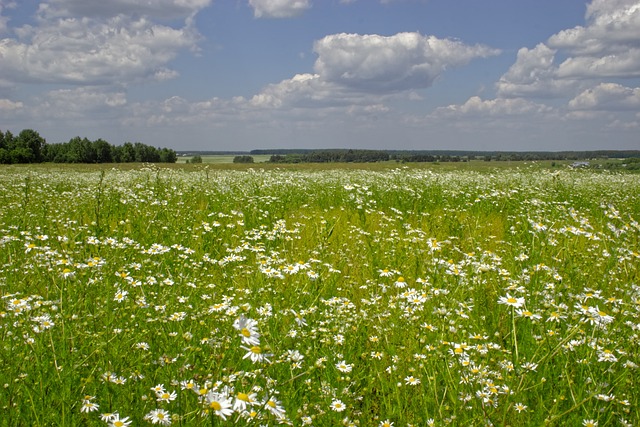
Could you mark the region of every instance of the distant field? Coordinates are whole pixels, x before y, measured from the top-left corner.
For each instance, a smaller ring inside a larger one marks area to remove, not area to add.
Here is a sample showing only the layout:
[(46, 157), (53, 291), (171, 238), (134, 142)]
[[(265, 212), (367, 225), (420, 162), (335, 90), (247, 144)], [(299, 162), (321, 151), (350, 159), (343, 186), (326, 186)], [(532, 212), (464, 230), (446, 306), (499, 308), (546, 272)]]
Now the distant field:
[[(351, 169), (384, 169), (396, 167), (400, 165), (407, 165), (420, 168), (434, 168), (438, 170), (488, 170), (496, 168), (515, 168), (522, 167), (548, 169), (563, 168), (573, 164), (575, 160), (547, 160), (525, 161), (496, 161), (472, 160), (465, 162), (425, 162), (415, 163), (392, 160), (384, 162), (366, 163), (357, 162), (349, 163), (307, 163), (289, 164), (283, 163), (269, 164), (271, 155), (267, 154), (261, 155), (251, 155), (254, 159), (254, 164), (234, 164), (233, 160), (237, 155), (206, 155), (201, 155), (204, 164), (211, 165), (221, 165), (225, 169), (232, 165), (236, 165), (242, 169), (259, 164), (263, 167), (326, 169), (324, 168)], [(592, 159), (588, 162), (591, 167), (608, 166), (627, 163), (629, 159), (613, 159), (604, 158), (600, 159)], [(193, 156), (178, 156), (177, 164), (185, 164), (193, 158)]]
[[(222, 164), (233, 163), (234, 155), (201, 155), (203, 163), (212, 164)], [(256, 163), (261, 163), (266, 162), (270, 159), (271, 155), (253, 155), (254, 161)], [(193, 158), (193, 156), (179, 156), (177, 163), (185, 163)]]
[[(316, 169), (374, 169), (372, 170), (394, 168), (403, 165), (421, 168), (435, 168), (439, 170), (484, 170), (496, 168), (529, 167), (533, 166), (539, 168), (565, 167), (574, 161), (494, 161), (488, 162), (481, 160), (473, 160), (466, 162), (436, 162), (404, 163), (400, 161), (392, 160), (384, 162), (366, 163), (357, 162), (349, 163), (299, 163), (295, 164), (279, 163), (270, 164), (269, 161), (272, 155), (253, 155), (254, 160), (254, 164), (233, 164), (234, 155), (201, 155), (204, 164), (211, 165), (227, 165), (225, 166), (235, 165), (243, 169), (258, 164), (262, 167), (266, 167)], [(177, 164), (186, 164), (192, 160), (193, 156), (178, 156)]]

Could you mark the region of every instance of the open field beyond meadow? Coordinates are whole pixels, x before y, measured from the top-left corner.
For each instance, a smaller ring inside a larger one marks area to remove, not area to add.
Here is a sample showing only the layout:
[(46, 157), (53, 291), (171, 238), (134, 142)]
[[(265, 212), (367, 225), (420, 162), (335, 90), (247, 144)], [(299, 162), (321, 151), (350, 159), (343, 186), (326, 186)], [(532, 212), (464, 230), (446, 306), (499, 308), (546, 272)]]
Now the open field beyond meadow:
[(251, 169), (165, 168), (139, 165), (129, 170), (80, 168), (12, 167), (0, 168), (0, 426), (130, 426), (153, 425), (210, 426), (460, 426), (640, 426), (640, 175), (527, 167), (473, 170), (435, 170), (398, 166), (381, 169)]

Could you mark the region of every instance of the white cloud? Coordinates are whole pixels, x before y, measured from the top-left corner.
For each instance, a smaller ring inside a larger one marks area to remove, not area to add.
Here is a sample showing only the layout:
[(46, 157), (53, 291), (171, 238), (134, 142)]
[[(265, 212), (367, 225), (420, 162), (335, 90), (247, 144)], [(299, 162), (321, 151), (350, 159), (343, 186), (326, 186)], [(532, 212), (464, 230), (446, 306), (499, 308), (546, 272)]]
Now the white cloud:
[(325, 97), (323, 95), (324, 90), (321, 87), (322, 83), (319, 80), (318, 75), (308, 74), (299, 74), (290, 79), (285, 80), (279, 83), (269, 85), (259, 93), (253, 96), (249, 102), (251, 106), (259, 108), (281, 108), (285, 106), (290, 106), (305, 100), (318, 100)]
[(131, 108), (131, 115), (123, 120), (126, 124), (136, 123), (148, 126), (178, 124), (183, 123), (224, 126), (233, 123), (245, 123), (249, 126), (259, 123), (316, 123), (323, 127), (327, 117), (332, 116), (334, 124), (348, 116), (365, 118), (386, 114), (390, 109), (380, 102), (383, 97), (341, 92), (338, 86), (321, 80), (317, 74), (300, 74), (277, 83), (268, 85), (261, 91), (250, 98), (238, 97), (227, 99), (214, 98), (199, 102), (193, 102), (181, 97), (172, 97), (160, 102), (150, 102), (134, 104)]
[(579, 26), (562, 31), (550, 37), (548, 42), (551, 47), (567, 49), (572, 55), (600, 57), (613, 53), (622, 53), (630, 46), (638, 46), (640, 39), (640, 3), (636, 0), (594, 0), (587, 7), (586, 20), (587, 26)]
[(2, 15), (4, 9), (7, 9), (12, 8), (16, 6), (15, 2), (11, 1), (11, 2), (0, 0), (0, 35), (8, 30), (8, 25), (7, 25), (9, 21), (8, 17)]
[(249, 0), (249, 4), (253, 8), (255, 18), (291, 18), (299, 15), (311, 7), (311, 0)]
[(282, 126), (285, 122), (297, 127), (325, 126), (328, 119), (334, 124), (350, 120), (364, 125), (395, 114), (385, 102), (393, 98), (420, 99), (415, 90), (427, 87), (441, 74), (451, 67), (464, 65), (474, 58), (497, 54), (496, 50), (483, 46), (468, 46), (458, 41), (426, 37), (416, 33), (402, 33), (389, 37), (374, 35), (339, 34), (326, 37), (316, 43), (315, 48), (318, 58), (315, 65), (316, 73), (297, 74), (291, 78), (265, 86), (260, 92), (249, 98), (237, 97), (230, 100), (212, 99), (203, 102), (193, 103), (183, 98), (173, 97), (159, 103), (151, 102), (132, 105), (132, 115), (125, 120), (129, 124), (136, 122), (151, 126), (185, 123), (227, 126), (233, 123), (249, 123), (252, 127), (260, 123), (265, 126)]
[[(96, 117), (107, 115), (111, 116), (116, 111), (127, 104), (126, 94), (122, 91), (110, 91), (97, 87), (79, 87), (81, 88), (52, 90), (48, 92), (38, 99), (32, 115), (35, 117), (69, 119), (86, 117), (88, 113)], [(117, 112), (116, 115), (121, 113)]]
[(534, 49), (522, 48), (518, 51), (516, 61), (496, 84), (498, 95), (502, 97), (518, 97), (523, 96), (546, 97), (563, 96), (574, 87), (577, 82), (570, 80), (559, 80), (555, 78), (557, 68), (553, 63), (557, 51), (548, 47), (545, 43), (540, 43)]
[(418, 33), (401, 33), (391, 36), (347, 34), (342, 33), (325, 37), (314, 44), (314, 50), (319, 55), (314, 67), (321, 79), (356, 91), (381, 93), (402, 91), (429, 87), (448, 68), (465, 65), (474, 58), (485, 57), (498, 54), (498, 50), (481, 45), (468, 46), (457, 40), (439, 39), (433, 36), (424, 36)]
[(438, 117), (493, 117), (516, 116), (521, 116), (525, 115), (529, 117), (533, 115), (547, 114), (553, 111), (551, 107), (520, 98), (499, 98), (488, 100), (483, 100), (477, 96), (473, 96), (467, 100), (464, 104), (458, 105), (451, 105), (444, 107), (440, 107), (435, 110), (433, 116)]
[(189, 26), (179, 29), (153, 23), (146, 18), (133, 19), (120, 15), (104, 21), (88, 18), (62, 18), (43, 23), (38, 27), (26, 26), (16, 29), (19, 39), (0, 39), (0, 55), (3, 59), (3, 66), (0, 70), (0, 78), (16, 82), (38, 82), (84, 84), (125, 84), (137, 79), (153, 78), (158, 73), (167, 76), (171, 75), (164, 66), (173, 59), (180, 50), (194, 48), (198, 39), (197, 31)]
[(368, 94), (346, 91), (340, 85), (324, 80), (319, 74), (298, 74), (292, 78), (284, 80), (276, 84), (267, 85), (262, 91), (251, 98), (250, 105), (257, 108), (279, 108), (284, 109), (299, 108), (342, 107), (354, 105), (366, 105), (379, 102), (384, 97), (377, 94)]
[(556, 74), (558, 78), (625, 78), (640, 77), (640, 48), (628, 48), (625, 52), (608, 54), (604, 56), (580, 56), (568, 58), (560, 65)]
[(48, 19), (71, 16), (82, 16), (96, 18), (107, 18), (122, 15), (139, 15), (157, 18), (185, 18), (191, 16), (200, 10), (210, 5), (212, 0), (87, 0), (50, 0), (41, 4), (39, 8), (39, 14), (42, 19)]
[[(522, 48), (518, 53), (516, 61), (497, 83), (498, 95), (507, 97), (528, 96), (534, 97), (567, 96), (575, 95), (576, 91), (583, 90), (590, 83), (585, 80), (598, 80), (610, 78), (633, 78), (640, 77), (640, 0), (594, 0), (587, 6), (586, 25), (561, 31), (550, 37), (546, 43), (541, 43), (532, 49)], [(560, 63), (555, 63), (557, 57), (566, 58)]]
[(15, 102), (8, 99), (1, 99), (0, 97), (0, 111), (7, 112), (12, 112), (17, 110), (21, 110), (24, 106), (24, 105), (21, 101)]
[(569, 108), (575, 110), (603, 110), (607, 111), (630, 110), (640, 110), (640, 88), (631, 88), (613, 83), (602, 83), (595, 87), (584, 91), (574, 98), (569, 103)]

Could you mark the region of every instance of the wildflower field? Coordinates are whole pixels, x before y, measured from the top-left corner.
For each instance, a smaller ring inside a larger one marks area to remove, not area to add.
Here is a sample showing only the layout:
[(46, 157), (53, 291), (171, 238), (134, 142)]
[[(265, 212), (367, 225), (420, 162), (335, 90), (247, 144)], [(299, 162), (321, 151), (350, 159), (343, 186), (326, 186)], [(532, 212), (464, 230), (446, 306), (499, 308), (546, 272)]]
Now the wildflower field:
[(640, 175), (527, 167), (486, 170), (435, 171), (411, 167), (372, 170), (159, 168), (148, 164), (130, 170), (7, 167), (0, 170), (0, 426), (272, 426), (276, 425), (311, 426), (634, 426), (640, 425)]

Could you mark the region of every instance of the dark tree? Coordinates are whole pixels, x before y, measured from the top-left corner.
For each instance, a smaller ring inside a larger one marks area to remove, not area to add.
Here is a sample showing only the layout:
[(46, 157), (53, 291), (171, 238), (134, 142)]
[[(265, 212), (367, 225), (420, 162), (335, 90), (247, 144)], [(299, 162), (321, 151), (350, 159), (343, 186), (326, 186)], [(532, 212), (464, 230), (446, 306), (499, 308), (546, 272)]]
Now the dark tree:
[(243, 155), (239, 156), (235, 156), (233, 160), (233, 163), (254, 163), (254, 158), (251, 156), (246, 155)]

